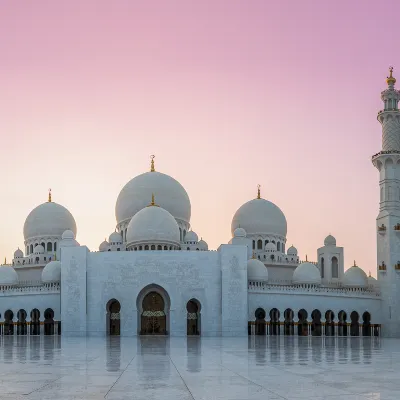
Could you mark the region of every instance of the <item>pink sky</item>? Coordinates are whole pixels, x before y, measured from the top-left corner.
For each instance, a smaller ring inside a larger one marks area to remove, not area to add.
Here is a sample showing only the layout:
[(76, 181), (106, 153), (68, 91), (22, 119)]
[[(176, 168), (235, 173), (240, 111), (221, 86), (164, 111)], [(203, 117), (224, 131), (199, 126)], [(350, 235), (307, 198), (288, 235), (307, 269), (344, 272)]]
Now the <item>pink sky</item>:
[(149, 155), (156, 154), (156, 169), (174, 177), (186, 188), (192, 203), (192, 227), (214, 249), (229, 240), (231, 219), (239, 206), (256, 196), (257, 184), (262, 184), (262, 196), (278, 205), (288, 220), (288, 245), (295, 244), (302, 258), (316, 259), (316, 249), (322, 245), (325, 236), (331, 232), (345, 249), (345, 269), (355, 260), (362, 268), (376, 276), (376, 244), (375, 221), (378, 211), (378, 175), (369, 158), (381, 149), (381, 128), (375, 115), (381, 107), (380, 92), (384, 88), (388, 65), (395, 65), (395, 76), (400, 77), (400, 56), (398, 51), (400, 3), (392, 1), (215, 1), (190, 2), (186, 1), (63, 1), (16, 2), (9, 0), (0, 4), (0, 119), (2, 172), (0, 190), (1, 201), (0, 257), (11, 259), (14, 249), (23, 246), (22, 230), (25, 218), (33, 207), (47, 200), (47, 188), (52, 187), (54, 200), (68, 208), (77, 220), (79, 242), (94, 250), (115, 228), (114, 206), (120, 189), (133, 177), (149, 169)]

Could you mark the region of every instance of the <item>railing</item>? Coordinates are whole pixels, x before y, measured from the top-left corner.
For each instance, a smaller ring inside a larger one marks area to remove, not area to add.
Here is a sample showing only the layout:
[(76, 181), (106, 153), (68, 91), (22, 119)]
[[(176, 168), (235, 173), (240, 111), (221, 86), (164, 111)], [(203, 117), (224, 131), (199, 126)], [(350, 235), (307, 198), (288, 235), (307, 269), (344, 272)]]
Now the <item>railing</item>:
[(378, 270), (381, 271), (386, 271), (386, 266), (383, 262), (382, 264), (378, 266)]
[(394, 231), (400, 231), (400, 223), (399, 223), (394, 226)]
[(400, 263), (396, 263), (398, 264), (395, 264), (394, 268), (396, 269), (394, 270), (400, 270)]
[(386, 227), (383, 223), (381, 226), (378, 226), (378, 232), (384, 232), (386, 231)]
[(380, 297), (380, 292), (373, 290), (370, 288), (353, 288), (326, 286), (318, 286), (310, 284), (294, 285), (287, 285), (277, 284), (261, 281), (248, 280), (248, 290), (251, 292), (290, 292), (305, 293), (326, 294), (353, 295), (357, 295), (373, 297)]
[(400, 151), (398, 150), (389, 150), (383, 151), (383, 150), (373, 155), (372, 158), (373, 159), (378, 156), (380, 155), (391, 154), (400, 154)]
[(37, 285), (23, 286), (20, 285), (16, 286), (4, 285), (0, 285), (0, 295), (5, 294), (10, 295), (8, 294), (15, 295), (27, 294), (38, 293), (60, 293), (60, 282), (54, 283), (49, 283)]

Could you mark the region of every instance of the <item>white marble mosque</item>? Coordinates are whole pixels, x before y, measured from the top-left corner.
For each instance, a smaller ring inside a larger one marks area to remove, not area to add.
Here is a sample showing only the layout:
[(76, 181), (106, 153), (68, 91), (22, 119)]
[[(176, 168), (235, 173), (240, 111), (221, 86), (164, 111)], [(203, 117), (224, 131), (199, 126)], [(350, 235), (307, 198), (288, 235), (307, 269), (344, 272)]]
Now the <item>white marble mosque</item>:
[(76, 241), (77, 225), (71, 213), (63, 206), (53, 201), (50, 192), (48, 201), (34, 208), (26, 219), (24, 227), (24, 247), (15, 251), (13, 261), (0, 267), (0, 331), (2, 335), (124, 336), (151, 335), (184, 336), (188, 335), (215, 336), (277, 335), (294, 336), (377, 336), (400, 337), (400, 114), (398, 108), (400, 93), (394, 86), (396, 81), (391, 70), (386, 89), (380, 94), (385, 108), (377, 114), (382, 127), (382, 150), (371, 158), (379, 172), (380, 201), (376, 227), (377, 243), (377, 279), (369, 276), (353, 262), (345, 262), (344, 249), (330, 233), (309, 260), (300, 260), (296, 247), (287, 245), (287, 220), (279, 207), (263, 197), (259, 186), (255, 197), (238, 208), (231, 223), (232, 239), (212, 251), (191, 225), (191, 203), (187, 192), (177, 180), (157, 170), (152, 156), (150, 170), (134, 178), (123, 187), (116, 201), (116, 228), (94, 252)]

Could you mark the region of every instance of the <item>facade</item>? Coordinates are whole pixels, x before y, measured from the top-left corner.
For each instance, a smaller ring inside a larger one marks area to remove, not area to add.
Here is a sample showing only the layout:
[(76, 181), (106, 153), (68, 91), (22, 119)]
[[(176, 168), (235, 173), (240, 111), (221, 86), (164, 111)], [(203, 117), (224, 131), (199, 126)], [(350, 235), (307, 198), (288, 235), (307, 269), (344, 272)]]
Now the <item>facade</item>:
[(5, 335), (51, 335), (80, 336), (193, 335), (214, 336), (273, 335), (382, 336), (400, 337), (400, 114), (398, 108), (400, 92), (396, 90), (391, 68), (387, 82), (388, 88), (381, 94), (385, 109), (377, 114), (382, 126), (382, 151), (372, 157), (373, 164), (380, 172), (380, 207), (377, 219), (377, 280), (368, 275), (355, 264), (345, 270), (344, 250), (332, 235), (328, 235), (316, 252), (316, 261), (300, 260), (296, 247), (287, 245), (287, 220), (279, 207), (262, 197), (259, 186), (256, 198), (242, 205), (233, 216), (231, 227), (232, 238), (215, 251), (209, 250), (207, 243), (192, 230), (190, 225), (191, 209), (190, 198), (180, 183), (173, 178), (156, 170), (152, 156), (150, 171), (133, 178), (121, 191), (116, 202), (116, 229), (100, 245), (98, 251), (91, 251), (76, 241), (77, 227), (74, 218), (66, 208), (52, 201), (50, 192), (48, 200), (31, 211), (24, 225), (24, 250), (16, 249), (11, 265), (6, 263), (0, 267), (0, 334)]

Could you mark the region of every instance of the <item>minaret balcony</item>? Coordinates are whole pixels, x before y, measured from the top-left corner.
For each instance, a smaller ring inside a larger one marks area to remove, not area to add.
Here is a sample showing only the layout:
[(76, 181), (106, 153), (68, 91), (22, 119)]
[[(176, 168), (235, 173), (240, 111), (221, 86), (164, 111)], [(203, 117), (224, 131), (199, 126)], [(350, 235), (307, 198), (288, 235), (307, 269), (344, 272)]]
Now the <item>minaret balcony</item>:
[(377, 229), (378, 231), (378, 233), (382, 235), (386, 233), (386, 227), (383, 223), (380, 227), (379, 225)]
[(394, 268), (395, 270), (400, 272), (400, 262), (396, 263), (398, 264), (395, 264)]
[(400, 233), (400, 223), (397, 223), (394, 227), (394, 231), (397, 233)]
[(383, 261), (382, 264), (378, 266), (378, 270), (381, 271), (386, 271), (386, 265)]

